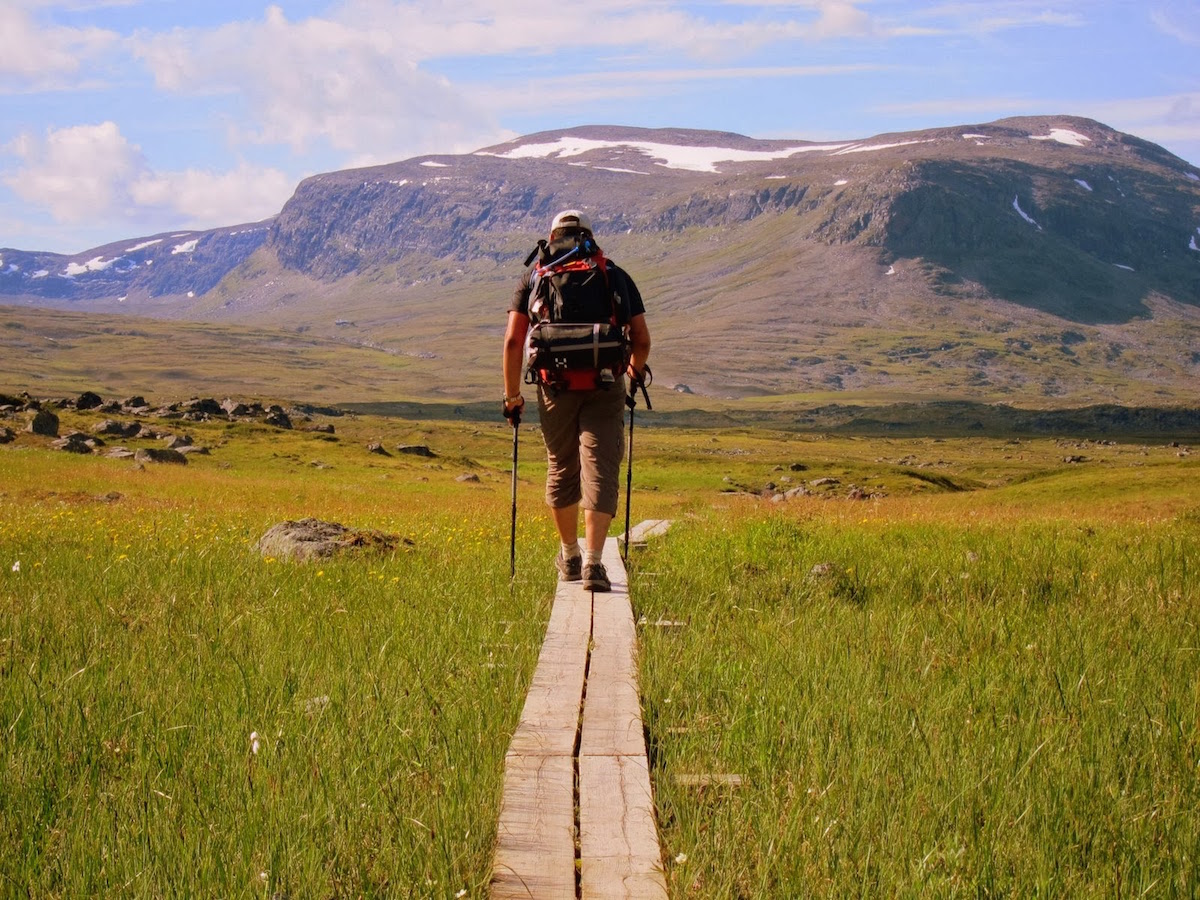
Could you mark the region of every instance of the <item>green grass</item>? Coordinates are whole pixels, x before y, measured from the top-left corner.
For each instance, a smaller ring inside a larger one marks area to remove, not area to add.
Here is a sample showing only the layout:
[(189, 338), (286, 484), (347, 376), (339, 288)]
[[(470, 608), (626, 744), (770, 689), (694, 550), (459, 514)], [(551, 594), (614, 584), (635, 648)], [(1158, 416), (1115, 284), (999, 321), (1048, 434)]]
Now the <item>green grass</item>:
[[(1183, 896), (1197, 893), (1199, 717), (1197, 648), (1200, 506), (1195, 463), (1177, 448), (1124, 444), (1066, 447), (1055, 441), (850, 439), (756, 430), (639, 428), (636, 434), (634, 519), (672, 517), (679, 523), (632, 564), (636, 613), (686, 625), (640, 628), (642, 687), (664, 852), (672, 896)], [(541, 508), (544, 461), (536, 432), (522, 431), (516, 582), (508, 583), (510, 430), (502, 423), (424, 423), (364, 416), (335, 418), (335, 436), (233, 423), (154, 423), (213, 449), (180, 468), (57, 453), (29, 434), (0, 449), (0, 896), (486, 896), (505, 753), (537, 657), (553, 588), (554, 537)], [(397, 533), (415, 542), (409, 550), (305, 564), (262, 557), (254, 544), (272, 523), (306, 515)], [(780, 489), (824, 477), (840, 483), (782, 504), (756, 495), (771, 481)], [(370, 441), (429, 444), (436, 459), (368, 454)], [(740, 786), (686, 786), (678, 775), (742, 775)], [(63, 429), (87, 429), (102, 416), (63, 411)], [(847, 500), (851, 483), (868, 487), (876, 499)]]
[[(1195, 857), (1200, 847), (1200, 704), (1196, 676), (1200, 658), (1200, 528), (1194, 516), (1161, 524), (1104, 526), (1047, 521), (965, 523), (871, 522), (848, 527), (789, 512), (747, 515), (730, 526), (727, 514), (713, 513), (688, 522), (637, 561), (636, 611), (650, 621), (686, 622), (682, 628), (642, 628), (642, 692), (672, 897), (875, 896), (1194, 896), (1200, 886)], [(742, 785), (696, 787), (682, 777), (738, 774)]]

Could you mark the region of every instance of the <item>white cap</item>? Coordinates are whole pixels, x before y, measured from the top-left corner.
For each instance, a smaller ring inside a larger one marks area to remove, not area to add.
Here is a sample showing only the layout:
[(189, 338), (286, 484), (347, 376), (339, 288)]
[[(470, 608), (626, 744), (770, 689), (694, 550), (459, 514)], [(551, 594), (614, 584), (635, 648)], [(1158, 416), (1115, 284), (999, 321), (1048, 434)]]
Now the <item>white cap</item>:
[(552, 234), (561, 229), (579, 229), (590, 232), (592, 228), (590, 220), (584, 213), (576, 209), (569, 209), (558, 213), (553, 219), (550, 230)]

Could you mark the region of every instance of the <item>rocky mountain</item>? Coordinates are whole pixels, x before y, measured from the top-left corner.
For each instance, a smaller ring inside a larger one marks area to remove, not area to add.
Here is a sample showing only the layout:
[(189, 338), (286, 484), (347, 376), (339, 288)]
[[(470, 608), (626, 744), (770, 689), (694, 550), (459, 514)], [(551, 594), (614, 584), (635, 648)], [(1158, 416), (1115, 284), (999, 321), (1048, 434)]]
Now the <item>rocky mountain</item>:
[(526, 252), (558, 209), (577, 206), (591, 212), (602, 246), (634, 272), (655, 310), (656, 354), (678, 384), (716, 395), (919, 391), (1010, 400), (1027, 395), (1075, 402), (1120, 400), (1129, 384), (1158, 385), (1167, 397), (1182, 395), (1200, 370), (1200, 170), (1159, 147), (1094, 121), (1065, 116), (1026, 118), (836, 142), (764, 141), (719, 132), (594, 126), (537, 134), (461, 156), (429, 156), (306, 179), (274, 220), (249, 226), (135, 239), (68, 257), (0, 249), (0, 301), (271, 325), (335, 335), (358, 344), (418, 356), (446, 356), (449, 345), (469, 362), (447, 382), (468, 393), (486, 383), (510, 286)]

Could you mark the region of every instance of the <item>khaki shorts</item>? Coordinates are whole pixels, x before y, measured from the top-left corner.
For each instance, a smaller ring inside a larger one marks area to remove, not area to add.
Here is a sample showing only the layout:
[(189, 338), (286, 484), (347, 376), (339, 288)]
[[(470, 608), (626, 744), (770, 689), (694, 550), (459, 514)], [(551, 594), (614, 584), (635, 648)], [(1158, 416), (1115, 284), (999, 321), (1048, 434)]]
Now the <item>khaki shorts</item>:
[(553, 392), (539, 387), (539, 410), (542, 433), (547, 448), (548, 468), (546, 487), (546, 502), (551, 508), (560, 509), (579, 503), (584, 509), (615, 515), (618, 504), (620, 462), (624, 451), (624, 412), (625, 381), (621, 378), (607, 390)]

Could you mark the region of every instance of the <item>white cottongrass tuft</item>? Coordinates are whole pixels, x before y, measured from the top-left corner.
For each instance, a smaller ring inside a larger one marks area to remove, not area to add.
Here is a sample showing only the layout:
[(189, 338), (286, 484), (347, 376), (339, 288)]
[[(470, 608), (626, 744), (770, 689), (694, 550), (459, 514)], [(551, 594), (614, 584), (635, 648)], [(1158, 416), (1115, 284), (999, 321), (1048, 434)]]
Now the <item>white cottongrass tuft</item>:
[(252, 731), (250, 737), (251, 742), (250, 747), (252, 754), (258, 754), (260, 749), (260, 742), (258, 733), (256, 731)]
[(686, 863), (688, 858), (686, 853), (680, 852), (675, 858), (675, 864), (681, 864)]
[(20, 560), (13, 562), (12, 568), (12, 572), (16, 573), (20, 571)]

